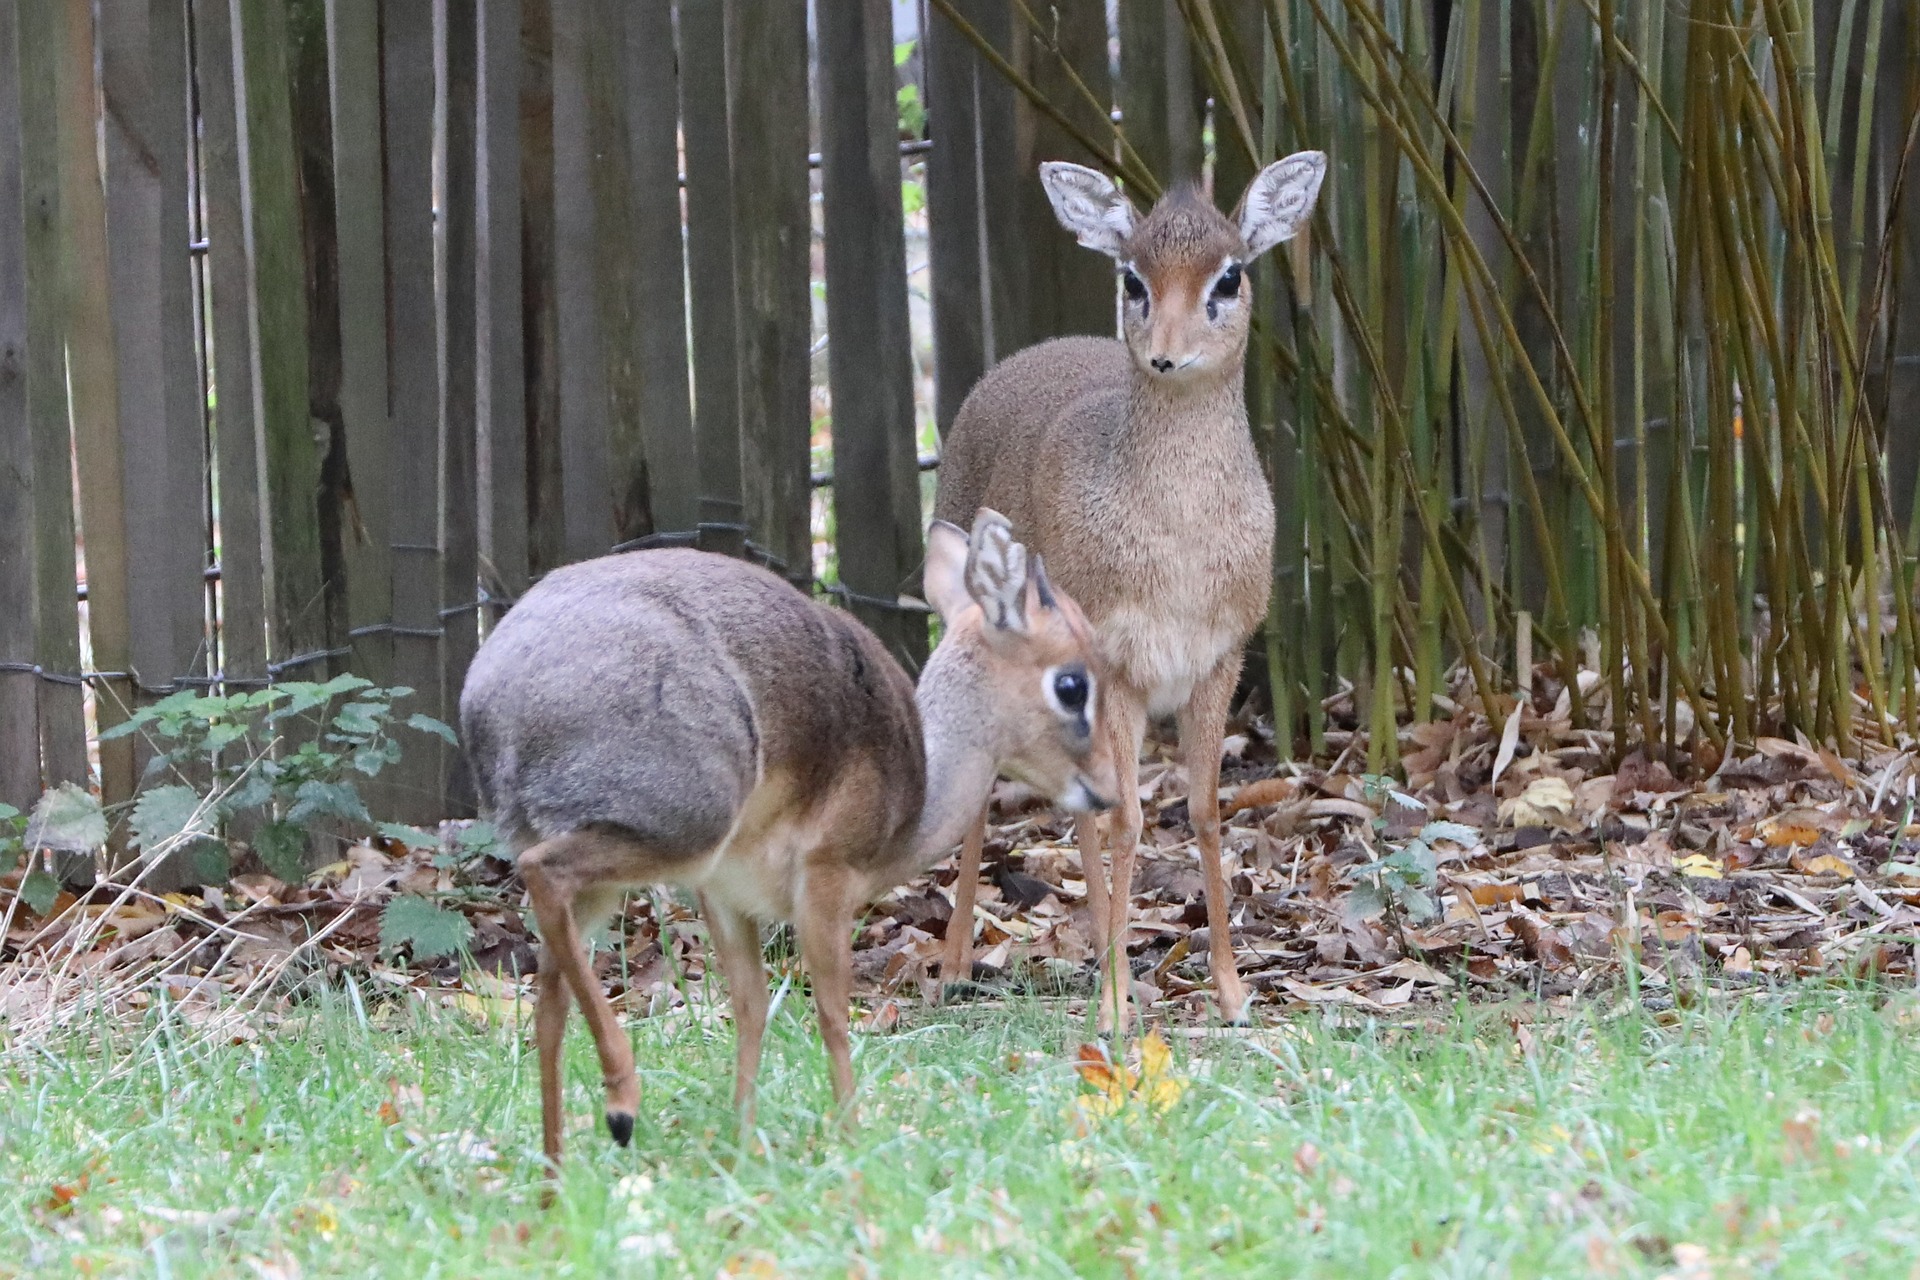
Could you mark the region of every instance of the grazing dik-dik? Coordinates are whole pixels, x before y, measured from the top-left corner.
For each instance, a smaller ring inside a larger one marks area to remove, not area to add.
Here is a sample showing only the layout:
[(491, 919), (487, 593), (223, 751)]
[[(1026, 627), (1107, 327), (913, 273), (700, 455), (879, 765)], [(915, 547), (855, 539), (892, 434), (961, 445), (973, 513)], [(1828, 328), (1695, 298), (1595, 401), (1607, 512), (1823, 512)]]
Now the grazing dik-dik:
[(1077, 813), (1108, 806), (1115, 774), (1098, 708), (1099, 672), (1088, 625), (1074, 601), (1050, 587), (1041, 560), (1012, 539), (1005, 517), (982, 510), (971, 533), (938, 521), (930, 531), (925, 586), (946, 627), (915, 688), (872, 633), (846, 613), (812, 601), (770, 573), (739, 561), (687, 549), (613, 555), (554, 571), (513, 608), (473, 660), (460, 703), (463, 732), (486, 807), (515, 850), (541, 934), (536, 1016), (545, 1156), (557, 1164), (562, 1146), (561, 1050), (570, 997), (579, 1000), (598, 1049), (612, 1137), (629, 1142), (639, 1099), (632, 1050), (583, 946), (632, 886), (663, 882), (696, 890), (730, 994), (737, 1032), (736, 1105), (750, 1105), (769, 1004), (758, 925), (790, 920), (811, 978), (837, 1099), (852, 1092), (848, 1035), (851, 934), (856, 909), (946, 856), (980, 810), (998, 772), (1014, 773)]
[[(1107, 676), (1102, 711), (1120, 772), (1118, 809), (1105, 821), (1111, 880), (1103, 873), (1099, 832), (1089, 818), (1077, 823), (1095, 944), (1103, 958), (1102, 1030), (1125, 1025), (1129, 1009), (1125, 941), (1134, 858), (1142, 819), (1137, 787), (1138, 754), (1148, 718), (1175, 713), (1190, 784), (1190, 812), (1205, 876), (1211, 969), (1222, 1019), (1242, 1023), (1247, 998), (1234, 966), (1217, 794), (1222, 739), (1245, 644), (1266, 613), (1270, 589), (1274, 515), (1269, 488), (1250, 436), (1243, 381), (1252, 303), (1246, 268), (1255, 257), (1296, 234), (1310, 217), (1325, 171), (1324, 154), (1304, 151), (1273, 164), (1255, 176), (1231, 220), (1190, 187), (1167, 194), (1144, 219), (1105, 176), (1077, 165), (1046, 163), (1040, 173), (1057, 216), (1081, 244), (1114, 257), (1122, 273), (1124, 339), (1062, 338), (1022, 350), (990, 370), (967, 396), (944, 443), (935, 514), (948, 519), (986, 504), (1006, 512), (1091, 620)], [(944, 969), (949, 982), (965, 975), (981, 844), (979, 823), (965, 844)]]

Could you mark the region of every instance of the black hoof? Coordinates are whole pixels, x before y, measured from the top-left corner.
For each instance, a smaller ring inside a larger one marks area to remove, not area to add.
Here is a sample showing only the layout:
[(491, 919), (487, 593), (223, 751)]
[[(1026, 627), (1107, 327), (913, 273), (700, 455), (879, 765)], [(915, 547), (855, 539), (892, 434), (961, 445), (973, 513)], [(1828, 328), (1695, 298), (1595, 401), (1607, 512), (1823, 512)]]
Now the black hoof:
[(626, 1147), (630, 1144), (634, 1128), (634, 1116), (628, 1113), (609, 1111), (606, 1115), (606, 1121), (610, 1134), (619, 1146)]

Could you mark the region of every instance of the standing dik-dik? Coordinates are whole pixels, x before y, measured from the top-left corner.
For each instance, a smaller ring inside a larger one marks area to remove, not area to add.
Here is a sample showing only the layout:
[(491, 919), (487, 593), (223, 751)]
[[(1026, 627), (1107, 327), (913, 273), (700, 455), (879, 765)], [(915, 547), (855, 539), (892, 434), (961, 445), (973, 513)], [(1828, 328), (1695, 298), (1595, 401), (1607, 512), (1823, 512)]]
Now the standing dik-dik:
[[(1293, 236), (1309, 219), (1325, 172), (1324, 154), (1303, 151), (1257, 174), (1231, 221), (1191, 188), (1170, 192), (1143, 219), (1107, 178), (1080, 165), (1045, 163), (1040, 172), (1057, 217), (1081, 244), (1113, 256), (1123, 274), (1125, 340), (1079, 337), (1050, 341), (1017, 353), (988, 372), (965, 400), (944, 445), (935, 514), (949, 519), (986, 504), (1005, 512), (1087, 613), (1108, 675), (1102, 710), (1120, 772), (1119, 807), (1105, 825), (1112, 880), (1104, 877), (1096, 823), (1083, 819), (1077, 826), (1096, 944), (1103, 957), (1102, 1028), (1127, 1021), (1126, 927), (1141, 808), (1137, 792), (1138, 754), (1148, 718), (1175, 713), (1190, 782), (1190, 810), (1205, 874), (1212, 974), (1222, 1019), (1244, 1022), (1246, 994), (1234, 967), (1217, 795), (1222, 740), (1244, 646), (1268, 608), (1274, 520), (1269, 487), (1250, 438), (1243, 377), (1252, 308), (1245, 268), (1256, 256)], [(944, 970), (951, 981), (966, 971), (982, 833), (978, 823), (965, 844)]]
[(729, 988), (737, 1029), (736, 1104), (750, 1105), (769, 1003), (758, 924), (790, 920), (811, 977), (837, 1098), (852, 1091), (848, 1035), (851, 930), (858, 907), (944, 858), (980, 811), (998, 771), (1019, 775), (1076, 813), (1106, 808), (1115, 786), (1090, 630), (1075, 602), (1050, 588), (1040, 559), (1012, 540), (1005, 517), (981, 511), (971, 535), (940, 521), (931, 528), (924, 584), (946, 627), (916, 689), (872, 633), (844, 612), (815, 603), (764, 569), (694, 550), (660, 550), (609, 556), (552, 572), (510, 612), (473, 661), (460, 702), (463, 731), (486, 806), (515, 848), (542, 937), (536, 1016), (545, 1156), (557, 1163), (562, 1145), (561, 1049), (570, 996), (580, 1001), (599, 1052), (610, 1132), (623, 1146), (631, 1137), (639, 1097), (631, 1047), (582, 945), (634, 885), (669, 883), (697, 890)]

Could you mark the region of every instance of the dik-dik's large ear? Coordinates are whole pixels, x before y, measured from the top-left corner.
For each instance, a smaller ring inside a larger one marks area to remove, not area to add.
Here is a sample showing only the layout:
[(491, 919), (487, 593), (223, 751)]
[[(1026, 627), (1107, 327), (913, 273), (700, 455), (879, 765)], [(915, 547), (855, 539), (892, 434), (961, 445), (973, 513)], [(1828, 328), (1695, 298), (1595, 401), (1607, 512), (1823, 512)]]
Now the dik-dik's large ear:
[(1310, 218), (1326, 171), (1326, 155), (1319, 151), (1309, 151), (1292, 154), (1261, 171), (1251, 182), (1241, 202), (1238, 222), (1240, 231), (1253, 257), (1295, 236)]
[(1055, 161), (1040, 165), (1041, 180), (1060, 223), (1075, 236), (1080, 244), (1117, 258), (1123, 256), (1125, 243), (1133, 232), (1136, 216), (1132, 205), (1105, 175), (1080, 165)]
[(957, 615), (972, 602), (966, 587), (966, 568), (969, 552), (968, 534), (957, 526), (943, 520), (935, 520), (929, 528), (923, 586), (927, 600), (941, 616), (943, 623), (950, 627)]

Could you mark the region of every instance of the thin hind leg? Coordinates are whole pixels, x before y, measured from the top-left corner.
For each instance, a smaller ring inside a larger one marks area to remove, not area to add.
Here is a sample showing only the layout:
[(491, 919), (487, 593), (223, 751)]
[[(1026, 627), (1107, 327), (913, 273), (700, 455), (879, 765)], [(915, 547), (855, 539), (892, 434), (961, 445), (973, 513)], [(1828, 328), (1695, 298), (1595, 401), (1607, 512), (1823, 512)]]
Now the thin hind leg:
[(603, 1075), (608, 1129), (623, 1146), (630, 1140), (639, 1096), (632, 1049), (609, 1000), (591, 968), (584, 940), (586, 933), (617, 904), (626, 884), (643, 881), (662, 863), (635, 842), (610, 833), (589, 831), (572, 833), (533, 846), (518, 859), (544, 943), (542, 992), (543, 1004), (557, 1007), (549, 1022), (537, 1014), (541, 1031), (553, 1041), (542, 1043), (543, 1128), (547, 1128), (547, 1100), (552, 1098), (552, 1133), (547, 1136), (549, 1161), (559, 1159), (560, 1039), (566, 1012), (565, 1002), (553, 995), (545, 977), (548, 959), (578, 1001), (594, 1039)]
[(711, 933), (714, 950), (727, 983), (736, 1030), (736, 1062), (735, 1105), (744, 1132), (751, 1130), (756, 1081), (769, 1009), (770, 998), (764, 966), (759, 926), (750, 918), (701, 896), (702, 913)]
[(541, 1090), (543, 1152), (551, 1170), (556, 1172), (564, 1142), (562, 1049), (570, 999), (570, 989), (551, 947), (542, 947), (537, 977), (535, 1018)]

